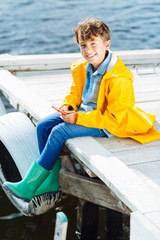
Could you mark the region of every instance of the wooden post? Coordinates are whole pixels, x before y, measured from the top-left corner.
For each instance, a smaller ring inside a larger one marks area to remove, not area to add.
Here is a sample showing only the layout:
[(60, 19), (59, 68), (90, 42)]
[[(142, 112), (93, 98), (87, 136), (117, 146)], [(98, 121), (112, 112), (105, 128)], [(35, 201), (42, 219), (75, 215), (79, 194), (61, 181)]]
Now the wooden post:
[(90, 202), (84, 201), (86, 200), (79, 199), (78, 209), (77, 214), (77, 237), (82, 240), (97, 240), (98, 218), (99, 209), (98, 205), (96, 205)]
[(68, 220), (66, 215), (62, 212), (58, 212), (56, 215), (56, 222), (55, 229), (54, 240), (66, 240), (67, 230), (68, 224)]
[[(77, 216), (77, 237), (82, 240), (97, 240), (98, 221), (99, 210), (99, 206), (93, 203), (86, 201), (82, 199), (79, 199), (78, 205)], [(86, 173), (81, 165), (80, 174), (84, 176), (86, 175)]]
[(106, 231), (107, 239), (118, 240), (123, 240), (123, 234), (122, 219), (123, 221), (122, 217), (122, 213), (109, 209), (107, 209), (106, 220), (107, 220), (106, 223)]

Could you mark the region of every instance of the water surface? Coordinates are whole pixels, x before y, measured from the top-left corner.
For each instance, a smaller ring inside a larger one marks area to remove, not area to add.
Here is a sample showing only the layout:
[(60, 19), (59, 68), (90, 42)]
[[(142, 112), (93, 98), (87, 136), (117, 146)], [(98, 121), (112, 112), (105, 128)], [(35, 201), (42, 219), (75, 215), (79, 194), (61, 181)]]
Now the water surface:
[(83, 0), (79, 1), (71, 0), (62, 0), (58, 1), (48, 0), (43, 1), (41, 0), (13, 0), (0, 0), (0, 54), (4, 53), (13, 54), (43, 54), (77, 52), (79, 51), (77, 44), (72, 42), (73, 34), (72, 28), (76, 26), (78, 22), (83, 20), (88, 17), (90, 18), (97, 17), (106, 22), (110, 26), (112, 34), (112, 39), (111, 50), (150, 49), (160, 48), (159, 34), (160, 24), (160, 0), (133, 0), (129, 1), (123, 0), (110, 0), (106, 1), (102, 0), (95, 1), (91, 0)]

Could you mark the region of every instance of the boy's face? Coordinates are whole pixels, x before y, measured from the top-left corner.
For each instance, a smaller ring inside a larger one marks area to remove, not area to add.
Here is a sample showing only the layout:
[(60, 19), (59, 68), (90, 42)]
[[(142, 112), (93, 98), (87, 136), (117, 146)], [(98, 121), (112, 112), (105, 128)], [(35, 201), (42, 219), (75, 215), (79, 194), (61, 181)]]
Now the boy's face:
[(110, 45), (110, 40), (106, 41), (105, 41), (99, 36), (92, 36), (91, 39), (86, 40), (84, 41), (80, 41), (79, 44), (82, 56), (90, 63), (93, 65), (94, 70), (97, 70), (100, 65), (104, 60), (105, 59), (106, 51), (109, 49)]

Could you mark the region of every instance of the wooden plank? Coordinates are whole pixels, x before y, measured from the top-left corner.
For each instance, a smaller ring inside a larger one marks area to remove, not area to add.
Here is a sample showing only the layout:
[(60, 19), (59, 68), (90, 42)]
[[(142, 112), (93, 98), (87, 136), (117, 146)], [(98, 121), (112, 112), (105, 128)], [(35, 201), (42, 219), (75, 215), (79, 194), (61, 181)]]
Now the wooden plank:
[[(81, 54), (79, 53), (71, 53), (69, 54), (62, 54), (30, 55), (13, 56), (9, 55), (2, 55), (0, 58), (0, 66), (1, 66), (8, 70), (16, 71), (20, 71), (29, 70), (27, 71), (36, 70), (59, 69), (69, 68), (70, 63), (76, 60), (77, 59), (81, 58)], [(156, 64), (160, 62), (160, 50), (158, 49), (153, 49), (149, 50), (139, 50), (119, 51), (115, 51), (115, 53), (121, 57), (125, 65), (153, 65), (157, 66), (158, 65)]]
[(72, 83), (72, 77), (70, 73), (68, 74), (54, 74), (54, 73), (51, 75), (43, 75), (43, 74), (39, 76), (38, 74), (38, 76), (22, 77), (17, 77), (20, 79), (27, 85), (35, 86), (52, 85), (50, 84), (57, 85), (63, 85), (61, 84), (65, 83), (69, 84)]
[(118, 139), (113, 137), (113, 138), (106, 140), (99, 138), (95, 139), (102, 144), (105, 148), (110, 149), (110, 152), (120, 159), (123, 163), (127, 165), (129, 168), (138, 170), (139, 171), (149, 177), (157, 183), (157, 179), (159, 175), (160, 148), (159, 149), (160, 141), (160, 140), (156, 141), (143, 145), (131, 140), (125, 139)]
[(160, 207), (158, 202), (160, 201), (160, 191), (156, 191), (149, 186), (138, 176), (126, 166), (117, 158), (95, 141), (94, 139), (85, 137), (87, 138), (81, 138), (71, 139), (67, 140), (66, 144), (69, 149), (86, 165), (116, 194), (118, 198), (122, 201), (133, 211), (149, 212), (155, 210), (159, 210)]
[(77, 232), (78, 239), (84, 240), (88, 239), (97, 240), (98, 226), (98, 220), (99, 210), (99, 206), (90, 202), (89, 202), (79, 199), (78, 203), (77, 216), (77, 228), (76, 232)]
[[(108, 209), (106, 209), (106, 231), (107, 229), (106, 234), (106, 239), (116, 239), (114, 240), (124, 239), (123, 236), (123, 214), (119, 212)], [(126, 239), (128, 239), (127, 237)]]
[(146, 162), (137, 164), (129, 165), (130, 168), (132, 169), (132, 168), (137, 170), (138, 171), (139, 171), (149, 178), (153, 180), (154, 182), (154, 179), (158, 178), (160, 175), (160, 160), (158, 161), (150, 162)]
[[(145, 144), (141, 144), (138, 142), (132, 139), (128, 138), (119, 138), (114, 136), (110, 138), (94, 138), (97, 142), (103, 145), (103, 147), (109, 149), (111, 153), (114, 153), (129, 150), (136, 150), (147, 149), (151, 147), (156, 148), (160, 145), (160, 140), (155, 141)], [(157, 131), (160, 131), (160, 124), (158, 121), (154, 123), (154, 126)]]
[[(63, 99), (68, 93), (70, 89), (72, 78), (70, 73), (62, 75), (57, 74), (46, 76), (35, 76), (27, 78), (28, 80), (27, 82), (26, 78), (22, 77), (20, 78), (23, 82), (31, 87), (31, 89), (35, 91), (41, 96), (52, 103), (56, 102), (60, 103)], [(135, 89), (136, 105), (141, 108), (145, 111), (152, 114), (156, 114), (158, 117), (160, 114), (160, 81), (158, 81), (159, 77), (159, 75), (155, 77), (155, 74), (153, 74), (149, 76), (143, 76), (136, 80), (134, 84)], [(57, 101), (57, 97), (58, 95), (58, 99)]]
[(153, 191), (159, 191), (159, 187), (155, 182), (154, 180), (154, 182), (149, 178), (141, 172), (137, 170), (132, 168), (132, 171), (135, 173), (144, 181), (153, 189), (155, 190)]
[(155, 177), (154, 182), (158, 185), (160, 185), (160, 177), (156, 178)]
[(160, 74), (149, 74), (147, 75), (142, 75), (137, 77), (137, 76), (135, 77), (134, 84), (135, 96), (136, 102), (153, 101), (158, 100), (156, 101), (160, 100)]
[(157, 106), (159, 104), (160, 98), (160, 90), (157, 89), (157, 90), (151, 92), (147, 91), (149, 92), (135, 92), (135, 97), (136, 105), (139, 105), (136, 103), (148, 102), (152, 102), (153, 104), (153, 100), (154, 101), (158, 102)]
[(34, 78), (40, 77), (41, 79), (42, 75), (44, 77), (50, 77), (50, 79), (52, 79), (51, 77), (55, 75), (66, 75), (71, 74), (71, 70), (70, 67), (66, 69), (55, 69), (43, 70), (27, 71), (19, 71), (21, 72), (16, 71), (12, 72), (16, 77), (24, 79), (24, 82), (26, 78), (28, 83), (28, 81), (31, 81), (32, 83), (32, 79), (34, 82)]
[(93, 180), (93, 179), (64, 171), (60, 170), (60, 184), (63, 192), (70, 194), (76, 197), (81, 198), (87, 201), (89, 201), (95, 204), (115, 210), (124, 213), (129, 214), (130, 212), (129, 208), (121, 201), (117, 198), (113, 192), (105, 185), (101, 182), (97, 180)]
[[(134, 80), (133, 84), (136, 92), (140, 91), (138, 92), (149, 91), (153, 91), (157, 89), (160, 89), (160, 74), (155, 74), (147, 73), (149, 74), (139, 75), (134, 75)], [(145, 83), (147, 84), (144, 84)]]
[(123, 59), (124, 63), (135, 64), (141, 64), (139, 65), (145, 64), (143, 65), (150, 63), (154, 63), (159, 62), (159, 58), (160, 50), (154, 49), (150, 49), (152, 50), (134, 50), (120, 51), (116, 51), (117, 55), (118, 55)]
[(144, 216), (144, 215), (139, 212), (134, 212), (132, 213), (131, 214), (131, 221), (130, 240), (159, 240), (160, 234), (160, 229), (153, 225), (153, 223)]
[(59, 105), (61, 105), (62, 101), (67, 94), (69, 93), (72, 80), (71, 74), (62, 75), (56, 74), (57, 75), (38, 76), (40, 75), (27, 78), (25, 77), (21, 77), (20, 80), (25, 84), (33, 91), (34, 91), (40, 96), (46, 100), (50, 102), (50, 104)]
[(136, 103), (137, 108), (138, 107), (149, 114), (151, 114), (156, 115), (156, 119), (159, 120), (160, 120), (160, 99), (159, 101), (145, 102), (140, 103)]
[[(138, 147), (135, 149), (129, 149), (129, 148), (122, 151), (118, 151), (114, 152), (114, 156), (119, 157), (125, 164), (129, 166), (135, 164), (151, 162), (156, 161), (160, 161), (160, 148), (158, 145), (157, 147), (155, 146), (151, 147), (153, 146), (146, 148), (148, 147), (143, 148), (143, 145), (138, 148)], [(158, 141), (160, 145), (160, 141), (158, 139)]]
[(153, 226), (156, 226), (159, 230), (160, 232), (160, 211), (155, 211), (157, 212), (151, 212), (143, 215), (151, 222), (153, 222), (151, 223), (155, 225)]
[(8, 70), (13, 71), (22, 71), (26, 70), (28, 71), (39, 70), (62, 69), (69, 68), (71, 62), (81, 58), (81, 54), (79, 53), (73, 53), (71, 54), (59, 54), (31, 55), (11, 56), (12, 55), (1, 56), (0, 61), (0, 66), (1, 66)]
[[(71, 83), (71, 79), (66, 79), (67, 82), (65, 83), (59, 84), (61, 83), (55, 84), (54, 81), (51, 83), (47, 83), (44, 78), (44, 83), (46, 84), (40, 84), (30, 85), (31, 90), (34, 91), (40, 96), (52, 104), (54, 103), (56, 105), (60, 105), (65, 96), (69, 93)], [(160, 120), (160, 92), (158, 91), (154, 92), (149, 92), (141, 93), (137, 94), (135, 93), (137, 99), (136, 102), (136, 106), (140, 108), (150, 114), (154, 114), (157, 116), (157, 120)], [(55, 77), (55, 82), (58, 81), (59, 83), (60, 76), (57, 80)]]
[(5, 95), (13, 106), (17, 109), (21, 111), (21, 112), (28, 113), (34, 118), (37, 120), (50, 114), (54, 111), (51, 107), (51, 104), (43, 99), (34, 92), (33, 92), (25, 85), (18, 79), (6, 70), (1, 70), (0, 73), (0, 88)]
[(54, 234), (54, 240), (66, 240), (68, 225), (68, 219), (66, 215), (62, 212), (57, 212), (56, 215), (56, 220)]

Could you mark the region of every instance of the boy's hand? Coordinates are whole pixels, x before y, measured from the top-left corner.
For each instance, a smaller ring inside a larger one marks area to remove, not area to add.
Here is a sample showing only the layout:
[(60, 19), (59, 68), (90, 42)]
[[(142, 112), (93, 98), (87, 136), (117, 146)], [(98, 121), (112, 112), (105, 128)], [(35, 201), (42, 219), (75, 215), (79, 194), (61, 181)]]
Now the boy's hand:
[(64, 106), (60, 109), (63, 111), (67, 113), (67, 111), (69, 111), (67, 106)]
[(74, 111), (68, 111), (68, 107), (67, 110), (62, 109), (64, 110), (62, 111), (65, 111), (67, 114), (68, 115), (60, 114), (60, 118), (67, 123), (74, 124), (76, 123), (78, 117), (78, 113)]

